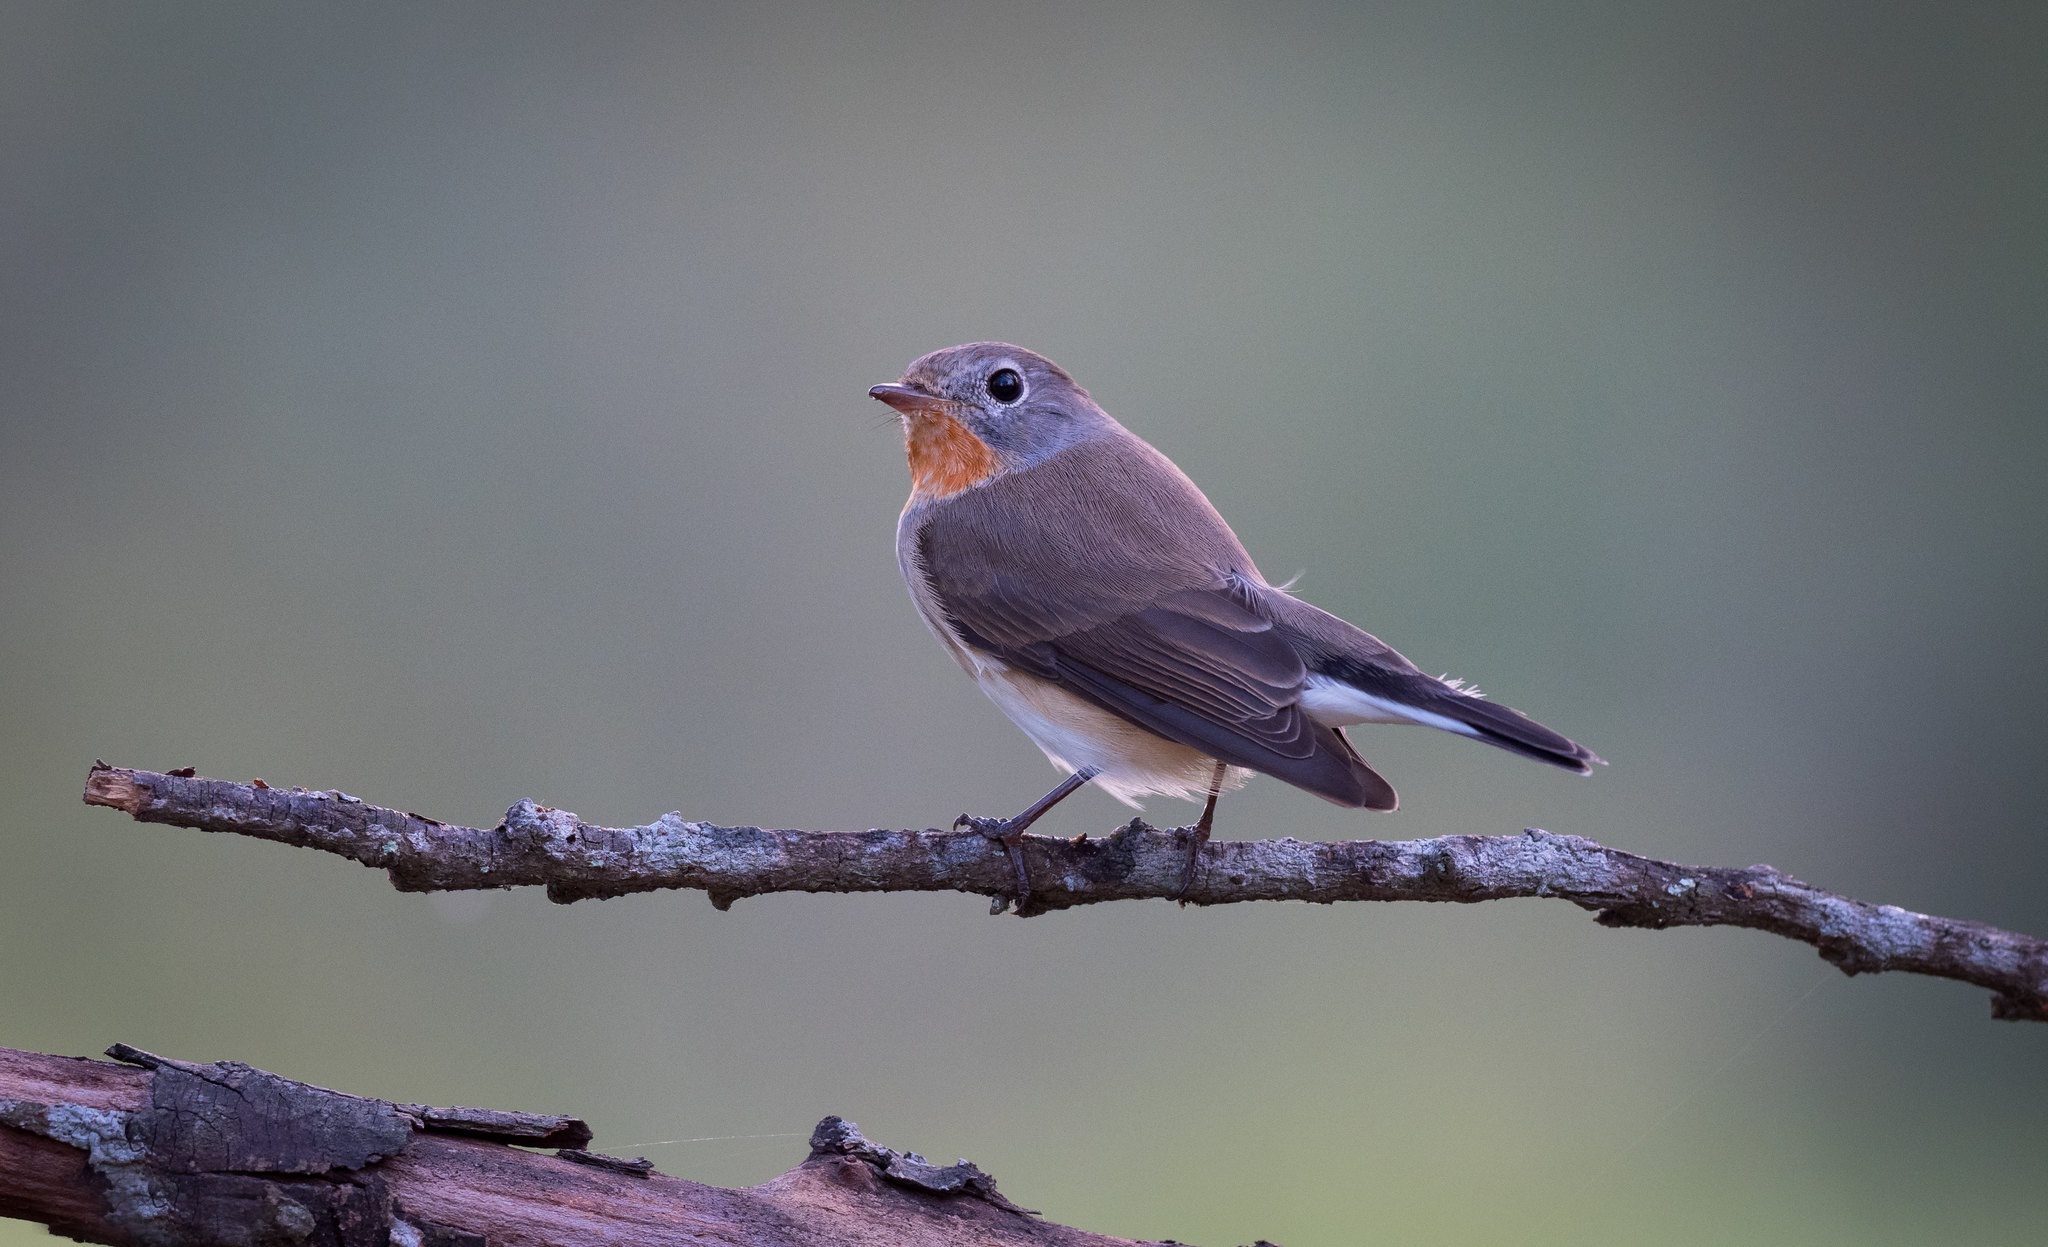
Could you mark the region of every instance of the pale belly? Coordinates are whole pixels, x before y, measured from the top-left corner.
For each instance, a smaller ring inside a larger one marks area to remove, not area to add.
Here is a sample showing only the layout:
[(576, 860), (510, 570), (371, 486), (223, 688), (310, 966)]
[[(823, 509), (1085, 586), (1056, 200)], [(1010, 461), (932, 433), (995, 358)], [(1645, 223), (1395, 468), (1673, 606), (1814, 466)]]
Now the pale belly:
[[(1014, 670), (1001, 661), (969, 652), (978, 685), (1063, 772), (1092, 768), (1100, 772), (1094, 783), (1109, 794), (1135, 807), (1142, 796), (1160, 794), (1195, 800), (1204, 799), (1215, 776), (1215, 758), (1156, 735), (1036, 677)], [(1241, 768), (1226, 768), (1223, 789), (1241, 787), (1252, 773)]]

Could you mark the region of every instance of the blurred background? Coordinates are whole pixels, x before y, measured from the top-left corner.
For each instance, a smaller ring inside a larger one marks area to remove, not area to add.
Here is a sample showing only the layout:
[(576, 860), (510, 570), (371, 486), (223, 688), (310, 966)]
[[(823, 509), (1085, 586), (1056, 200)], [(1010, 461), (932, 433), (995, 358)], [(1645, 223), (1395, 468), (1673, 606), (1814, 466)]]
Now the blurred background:
[[(1846, 894), (2048, 935), (2048, 837), (2040, 790), (2048, 569), (2048, 8), (2030, 3), (1206, 6), (122, 5), (14, 1), (0, 8), (0, 949), (0, 1045), (89, 1054), (116, 1040), (390, 1098), (584, 1114), (604, 1149), (709, 1183), (754, 1184), (798, 1163), (815, 1120), (839, 1112), (888, 1145), (979, 1162), (1021, 1203), (1090, 1230), (1201, 1243), (2038, 1243), (2048, 1212), (2048, 1027), (1990, 1021), (1986, 992), (1908, 976), (1844, 979), (1803, 946), (1744, 931), (1607, 932), (1569, 905), (1106, 907), (1017, 922), (966, 896), (769, 896), (720, 914), (695, 892), (553, 907), (536, 890), (439, 898), (395, 894), (378, 873), (310, 852), (139, 824), (78, 800), (91, 761), (318, 787), (482, 826), (524, 796), (615, 825), (686, 816), (783, 827), (929, 826), (1021, 808), (1057, 776), (926, 635), (897, 577), (892, 528), (908, 482), (892, 421), (864, 392), (931, 348), (996, 337), (1045, 351), (1202, 484), (1268, 572), (1407, 652), (1589, 743), (1614, 763), (1587, 781), (1415, 728), (1354, 733), (1405, 798), (1399, 814), (1366, 817), (1264, 779), (1222, 806), (1223, 836), (1412, 837), (1544, 827), (1683, 862), (1775, 865)], [(1093, 792), (1062, 806), (1047, 830), (1104, 833), (1128, 812)]]

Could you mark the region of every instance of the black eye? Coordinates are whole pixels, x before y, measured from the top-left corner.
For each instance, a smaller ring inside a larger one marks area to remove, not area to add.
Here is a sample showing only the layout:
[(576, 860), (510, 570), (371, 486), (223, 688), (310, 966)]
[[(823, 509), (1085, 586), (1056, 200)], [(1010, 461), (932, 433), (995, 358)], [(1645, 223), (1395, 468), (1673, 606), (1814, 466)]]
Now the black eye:
[(997, 402), (1006, 405), (1014, 403), (1022, 398), (1025, 390), (1024, 381), (1016, 370), (1009, 368), (1000, 368), (988, 376), (986, 384), (989, 395)]

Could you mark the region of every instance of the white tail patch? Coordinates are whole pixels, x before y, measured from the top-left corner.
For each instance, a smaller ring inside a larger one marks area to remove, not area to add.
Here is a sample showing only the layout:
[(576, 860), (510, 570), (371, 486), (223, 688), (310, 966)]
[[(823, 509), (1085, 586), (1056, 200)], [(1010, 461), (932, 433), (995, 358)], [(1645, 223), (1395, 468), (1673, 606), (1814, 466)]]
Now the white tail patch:
[[(1480, 735), (1475, 728), (1443, 715), (1373, 696), (1351, 685), (1320, 675), (1311, 674), (1301, 696), (1301, 705), (1311, 718), (1326, 726), (1339, 727), (1363, 723), (1418, 724), (1472, 737)], [(1464, 695), (1477, 696), (1459, 689)]]

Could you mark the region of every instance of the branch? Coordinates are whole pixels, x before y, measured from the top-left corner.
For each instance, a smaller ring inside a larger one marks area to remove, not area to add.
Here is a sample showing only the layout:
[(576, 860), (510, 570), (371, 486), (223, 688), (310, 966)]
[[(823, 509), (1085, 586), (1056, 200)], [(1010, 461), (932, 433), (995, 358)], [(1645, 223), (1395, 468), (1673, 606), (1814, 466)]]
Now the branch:
[[(573, 814), (521, 801), (491, 830), (468, 828), (374, 806), (341, 792), (286, 789), (111, 767), (101, 763), (90, 774), (83, 800), (152, 821), (321, 849), (386, 871), (396, 889), (422, 892), (542, 885), (557, 903), (673, 888), (702, 888), (720, 910), (742, 897), (774, 892), (955, 891), (988, 895), (999, 913), (1014, 889), (1002, 850), (976, 831), (827, 832), (715, 826), (670, 813), (648, 825), (615, 830), (586, 824)], [(1989, 989), (1997, 1018), (2048, 1021), (2048, 942), (1984, 925), (1858, 901), (1810, 886), (1767, 865), (1733, 868), (1684, 866), (1608, 848), (1586, 839), (1531, 829), (1518, 836), (1453, 836), (1402, 842), (1215, 841), (1205, 845), (1186, 903), (1208, 905), (1258, 900), (1475, 902), (1515, 897), (1557, 897), (1589, 910), (1609, 927), (1737, 926), (1809, 943), (1846, 974), (1898, 971), (1960, 980)], [(1023, 849), (1033, 888), (1026, 914), (1114, 900), (1173, 897), (1178, 888), (1191, 830), (1156, 829), (1136, 819), (1104, 839), (1025, 836)]]
[[(944, 1168), (868, 1141), (851, 1123), (829, 1116), (813, 1132), (808, 1160), (767, 1184), (742, 1190), (713, 1187), (657, 1174), (645, 1160), (627, 1161), (581, 1150), (591, 1131), (578, 1119), (465, 1108), (438, 1109), (344, 1095), (231, 1062), (192, 1065), (117, 1044), (107, 1052), (125, 1065), (0, 1048), (0, 1216), (28, 1219), (83, 1241), (146, 1247), (311, 1243), (348, 1247), (550, 1247), (571, 1242), (643, 1247), (683, 1242), (749, 1247), (827, 1247), (881, 1242), (916, 1247), (972, 1242), (991, 1247), (1133, 1247), (1132, 1240), (1094, 1235), (1041, 1220), (997, 1193), (993, 1179), (966, 1160)], [(562, 1148), (551, 1156), (513, 1146)]]

